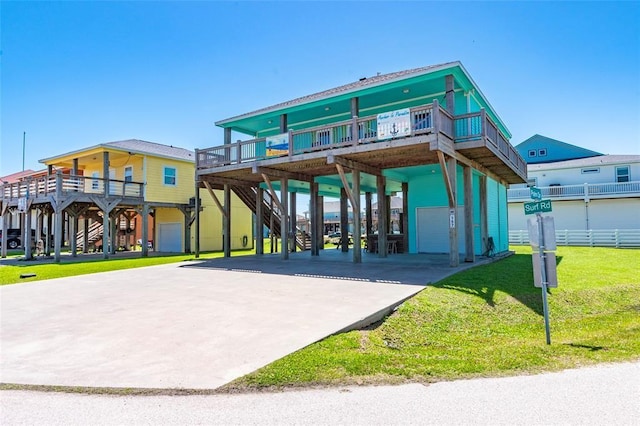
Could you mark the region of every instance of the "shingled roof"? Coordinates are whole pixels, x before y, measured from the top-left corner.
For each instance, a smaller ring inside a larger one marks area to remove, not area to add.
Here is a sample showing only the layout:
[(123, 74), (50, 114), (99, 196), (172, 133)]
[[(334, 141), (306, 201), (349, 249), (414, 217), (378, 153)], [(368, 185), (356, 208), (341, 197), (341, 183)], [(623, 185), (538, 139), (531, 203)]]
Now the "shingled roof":
[(304, 104), (363, 89), (396, 80), (400, 80), (409, 77), (416, 76), (428, 73), (440, 68), (445, 68), (459, 64), (457, 61), (406, 70), (362, 78), (357, 81), (333, 88), (280, 103), (216, 122), (215, 124), (218, 125), (264, 113)]
[(144, 154), (149, 154), (157, 156), (181, 159), (191, 161), (195, 161), (195, 152), (182, 148), (136, 139), (130, 139), (128, 140), (110, 142), (102, 144), (103, 146), (116, 148), (120, 150)]
[(604, 165), (606, 165), (640, 163), (640, 155), (601, 155), (599, 156), (561, 161), (549, 163), (530, 164), (526, 165), (529, 172), (534, 171), (550, 170), (570, 168), (585, 167)]
[(195, 162), (195, 152), (186, 149), (158, 143), (135, 139), (116, 141), (103, 143), (87, 147), (70, 152), (39, 160), (42, 163), (47, 163), (78, 154), (79, 155), (88, 151), (101, 148), (107, 150), (111, 149), (145, 155), (150, 155), (172, 159), (185, 160), (183, 161)]

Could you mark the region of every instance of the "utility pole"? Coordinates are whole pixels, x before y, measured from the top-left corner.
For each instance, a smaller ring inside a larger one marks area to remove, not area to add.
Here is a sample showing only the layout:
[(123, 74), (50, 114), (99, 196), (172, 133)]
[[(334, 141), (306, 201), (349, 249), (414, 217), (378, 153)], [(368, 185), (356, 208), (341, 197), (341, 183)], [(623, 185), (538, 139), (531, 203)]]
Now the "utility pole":
[(23, 150), (22, 167), (22, 171), (26, 170), (25, 169), (25, 156), (26, 138), (26, 131), (24, 131), (23, 134)]

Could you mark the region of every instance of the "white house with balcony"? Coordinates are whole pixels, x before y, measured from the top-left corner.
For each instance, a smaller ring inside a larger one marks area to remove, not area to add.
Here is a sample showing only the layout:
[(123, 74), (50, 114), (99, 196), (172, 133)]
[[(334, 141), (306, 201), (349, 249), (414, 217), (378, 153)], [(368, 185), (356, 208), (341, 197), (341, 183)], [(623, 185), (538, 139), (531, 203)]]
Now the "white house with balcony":
[[(605, 155), (539, 135), (536, 135), (515, 147), (527, 162), (528, 183), (541, 189), (543, 199), (551, 199), (557, 239), (559, 243), (582, 245), (593, 245), (640, 246), (640, 155)], [(531, 201), (528, 185), (510, 185), (507, 195), (508, 204), (510, 243), (527, 243), (527, 217), (524, 213), (524, 203)]]

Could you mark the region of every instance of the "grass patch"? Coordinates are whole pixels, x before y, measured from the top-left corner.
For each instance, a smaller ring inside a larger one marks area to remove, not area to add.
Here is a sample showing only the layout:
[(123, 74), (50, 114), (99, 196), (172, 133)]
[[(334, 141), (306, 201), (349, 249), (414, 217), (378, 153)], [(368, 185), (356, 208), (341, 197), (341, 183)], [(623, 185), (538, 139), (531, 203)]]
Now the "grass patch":
[[(16, 265), (0, 265), (0, 285), (21, 283), (95, 273), (165, 264), (193, 260), (202, 260), (223, 257), (223, 252), (200, 253), (200, 258), (196, 259), (193, 254), (157, 255), (152, 255), (148, 257), (140, 257), (120, 259), (115, 258), (107, 259), (87, 259), (80, 256), (71, 261), (72, 257), (60, 263), (42, 263), (26, 261)], [(232, 251), (233, 256), (254, 254), (255, 250)], [(19, 278), (25, 274), (35, 274), (35, 276), (27, 278)]]
[(640, 355), (640, 251), (600, 248), (560, 247), (557, 251), (559, 287), (549, 296), (552, 345), (546, 345), (540, 289), (533, 287), (530, 247), (514, 247), (516, 255), (454, 275), (431, 286), (403, 304), (397, 311), (373, 329), (359, 330), (332, 336), (279, 360), (226, 386), (228, 391), (275, 387), (340, 384), (364, 384), (413, 382), (431, 382), (464, 378), (526, 374), (570, 368), (597, 363), (638, 359)]

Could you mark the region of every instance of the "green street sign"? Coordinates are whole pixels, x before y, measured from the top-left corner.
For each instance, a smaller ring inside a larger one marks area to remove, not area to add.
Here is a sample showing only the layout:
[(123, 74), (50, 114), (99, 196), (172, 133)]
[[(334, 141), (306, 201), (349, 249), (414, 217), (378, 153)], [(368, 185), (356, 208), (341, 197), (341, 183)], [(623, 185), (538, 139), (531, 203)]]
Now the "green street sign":
[(540, 189), (535, 187), (530, 187), (530, 195), (531, 199), (536, 200), (541, 200), (542, 198), (542, 193)]
[(551, 200), (542, 200), (539, 201), (524, 203), (524, 209), (525, 215), (550, 212), (552, 211)]

